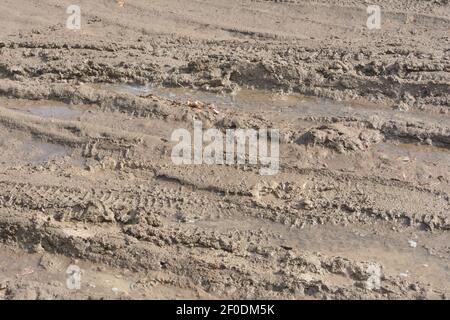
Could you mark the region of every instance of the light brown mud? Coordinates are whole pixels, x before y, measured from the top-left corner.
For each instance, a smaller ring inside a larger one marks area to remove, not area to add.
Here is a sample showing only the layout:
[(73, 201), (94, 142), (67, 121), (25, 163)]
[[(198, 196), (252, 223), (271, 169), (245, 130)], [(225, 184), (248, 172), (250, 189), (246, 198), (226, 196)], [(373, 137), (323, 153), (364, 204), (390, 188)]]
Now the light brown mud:
[[(450, 73), (449, 39), (450, 13), (448, 1), (381, 1), (384, 21), (381, 31), (366, 30), (366, 1), (223, 1), (127, 0), (122, 8), (114, 1), (81, 1), (83, 28), (76, 32), (65, 28), (67, 1), (44, 0), (31, 7), (27, 1), (5, 1), (0, 17), (0, 299), (161, 299), (166, 298), (261, 299), (448, 299), (450, 294)], [(281, 134), (279, 174), (261, 177), (258, 165), (175, 165), (171, 158), (171, 133), (178, 128), (192, 129), (193, 120), (201, 120), (205, 128), (240, 129), (277, 128)], [(67, 268), (74, 263), (83, 269), (81, 290), (66, 288)]]

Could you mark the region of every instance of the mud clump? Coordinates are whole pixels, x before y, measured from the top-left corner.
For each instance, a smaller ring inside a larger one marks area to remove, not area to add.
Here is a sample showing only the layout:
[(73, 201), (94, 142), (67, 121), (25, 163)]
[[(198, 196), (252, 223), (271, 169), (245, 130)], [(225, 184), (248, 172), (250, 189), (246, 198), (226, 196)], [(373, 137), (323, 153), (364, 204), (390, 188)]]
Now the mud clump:
[(300, 136), (296, 141), (298, 144), (302, 144), (314, 146), (323, 146), (334, 150), (340, 153), (359, 151), (363, 151), (369, 148), (369, 147), (382, 141), (384, 137), (379, 131), (370, 129), (360, 129), (342, 126), (343, 125), (325, 125), (309, 130)]

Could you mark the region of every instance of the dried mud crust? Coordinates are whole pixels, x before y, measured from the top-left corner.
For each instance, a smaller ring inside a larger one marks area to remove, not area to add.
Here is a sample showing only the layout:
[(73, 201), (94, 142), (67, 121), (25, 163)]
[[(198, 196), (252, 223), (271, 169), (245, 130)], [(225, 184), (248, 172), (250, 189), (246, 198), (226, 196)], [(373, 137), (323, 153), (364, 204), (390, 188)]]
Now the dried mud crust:
[[(450, 140), (449, 100), (448, 2), (416, 1), (410, 6), (401, 1), (381, 2), (386, 11), (386, 29), (369, 33), (363, 29), (366, 17), (364, 1), (230, 2), (208, 1), (187, 4), (176, 1), (127, 1), (123, 10), (107, 2), (84, 3), (86, 27), (77, 33), (69, 33), (55, 16), (66, 8), (47, 0), (34, 10), (49, 20), (36, 19), (33, 30), (7, 16), (14, 6), (26, 6), (25, 2), (6, 3), (3, 22), (8, 33), (0, 38), (0, 240), (10, 248), (17, 248), (67, 265), (62, 256), (132, 272), (132, 279), (145, 289), (141, 296), (82, 291), (75, 295), (58, 284), (38, 278), (18, 280), (0, 276), (0, 298), (159, 298), (163, 297), (228, 298), (347, 299), (351, 298), (402, 299), (448, 299), (450, 207)], [(278, 176), (260, 177), (257, 167), (212, 165), (208, 166), (175, 166), (170, 159), (172, 130), (191, 127), (193, 119), (201, 120), (206, 128), (278, 128), (281, 133), (281, 167)], [(337, 114), (319, 108), (323, 100), (311, 100), (316, 109), (306, 114), (291, 109), (284, 112), (237, 110), (201, 102), (180, 101), (151, 94), (133, 94), (98, 88), (96, 82), (159, 84), (235, 94), (242, 87), (291, 91), (336, 99), (366, 99), (376, 103), (356, 105), (351, 113)], [(63, 118), (44, 112), (29, 112), (48, 105), (74, 111)], [(373, 270), (380, 270), (381, 287), (373, 287)], [(13, 255), (0, 249), (0, 258)], [(0, 265), (6, 276), (10, 266)], [(244, 19), (256, 14), (257, 19)]]

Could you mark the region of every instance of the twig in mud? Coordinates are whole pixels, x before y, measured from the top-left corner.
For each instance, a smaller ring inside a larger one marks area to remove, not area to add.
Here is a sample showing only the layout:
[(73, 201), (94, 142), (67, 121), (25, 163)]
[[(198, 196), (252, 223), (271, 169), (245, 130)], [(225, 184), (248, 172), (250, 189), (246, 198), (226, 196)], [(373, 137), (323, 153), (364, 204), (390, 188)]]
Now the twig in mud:
[(219, 112), (218, 110), (214, 108), (214, 105), (206, 103), (196, 100), (197, 101), (192, 101), (188, 100), (186, 103), (188, 107), (193, 108), (195, 111), (200, 112), (198, 111), (203, 111), (206, 109), (213, 111), (215, 114), (219, 114)]

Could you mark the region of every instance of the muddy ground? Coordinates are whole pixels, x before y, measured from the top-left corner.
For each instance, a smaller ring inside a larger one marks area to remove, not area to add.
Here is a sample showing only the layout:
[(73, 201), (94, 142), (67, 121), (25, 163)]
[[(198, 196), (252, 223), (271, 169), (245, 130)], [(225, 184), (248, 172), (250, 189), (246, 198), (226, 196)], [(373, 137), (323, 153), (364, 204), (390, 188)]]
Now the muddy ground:
[[(72, 1), (50, 0), (2, 0), (0, 16), (0, 299), (181, 299), (185, 298), (212, 299), (450, 299), (450, 9), (448, 0), (379, 0), (383, 21), (381, 30), (367, 30), (366, 0), (228, 1), (126, 0), (123, 6), (112, 0), (82, 1), (82, 30), (66, 29), (66, 9)], [(277, 128), (281, 134), (279, 174), (261, 177), (258, 165), (175, 165), (171, 159), (171, 133), (178, 128), (191, 128), (194, 119), (202, 121), (205, 128)], [(81, 267), (81, 290), (70, 290), (66, 285), (68, 265)]]

